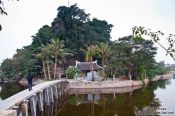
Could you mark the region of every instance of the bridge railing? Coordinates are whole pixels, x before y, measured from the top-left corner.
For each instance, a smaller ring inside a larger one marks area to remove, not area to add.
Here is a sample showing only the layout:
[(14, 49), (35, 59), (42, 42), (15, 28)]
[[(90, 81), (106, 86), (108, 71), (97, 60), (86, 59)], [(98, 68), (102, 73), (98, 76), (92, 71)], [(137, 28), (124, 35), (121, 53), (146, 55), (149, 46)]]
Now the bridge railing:
[(56, 80), (52, 81), (49, 81), (33, 86), (32, 91), (30, 91), (27, 89), (20, 92), (0, 102), (0, 111), (1, 111), (0, 115), (7, 115), (11, 114), (11, 116), (15, 116), (19, 115), (16, 112), (20, 110), (24, 116), (28, 116), (28, 112), (30, 108), (31, 114), (32, 116), (36, 116), (36, 107), (38, 107), (39, 111), (43, 111), (44, 109), (43, 107), (45, 103), (45, 105), (50, 106), (50, 104), (54, 102), (54, 100), (59, 100), (68, 92), (69, 88), (69, 82), (61, 80)]

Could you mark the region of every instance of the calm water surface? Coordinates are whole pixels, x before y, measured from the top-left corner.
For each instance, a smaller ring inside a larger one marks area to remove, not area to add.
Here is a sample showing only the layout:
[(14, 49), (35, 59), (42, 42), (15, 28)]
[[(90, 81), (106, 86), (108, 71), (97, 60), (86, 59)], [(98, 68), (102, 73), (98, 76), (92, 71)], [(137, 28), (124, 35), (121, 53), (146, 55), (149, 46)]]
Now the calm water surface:
[[(49, 107), (45, 106), (45, 111), (43, 112), (37, 112), (37, 116), (129, 116), (142, 115), (146, 114), (147, 115), (151, 115), (158, 114), (164, 116), (175, 116), (175, 79), (170, 79), (172, 80), (154, 82), (145, 87), (142, 88), (129, 93), (125, 93), (95, 94), (97, 93), (89, 94), (77, 94), (69, 95), (64, 101), (60, 102), (60, 101), (56, 102)], [(0, 93), (0, 98), (4, 99), (14, 94), (14, 93), (24, 89), (26, 89), (18, 85), (10, 85), (12, 86), (3, 87)]]
[(175, 116), (175, 80), (171, 79), (172, 80), (164, 81), (154, 82), (150, 84), (150, 85), (141, 89), (128, 93), (121, 93), (101, 94), (93, 94), (77, 95), (73, 95), (69, 96), (69, 97), (62, 109), (57, 115), (58, 116), (129, 116), (142, 115), (146, 114), (147, 115), (153, 115), (157, 114), (164, 116), (164, 115), (171, 116)]

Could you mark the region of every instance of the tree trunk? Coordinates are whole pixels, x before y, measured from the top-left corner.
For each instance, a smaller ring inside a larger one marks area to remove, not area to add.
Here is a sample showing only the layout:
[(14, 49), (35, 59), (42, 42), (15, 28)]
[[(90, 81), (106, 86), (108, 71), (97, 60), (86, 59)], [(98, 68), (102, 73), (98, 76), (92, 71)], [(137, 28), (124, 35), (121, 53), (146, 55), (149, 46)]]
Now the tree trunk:
[(51, 80), (50, 72), (49, 63), (49, 58), (47, 58), (47, 67), (49, 80)]
[(128, 72), (128, 76), (131, 81), (131, 70), (129, 65)]
[(106, 77), (105, 76), (105, 72), (104, 67), (105, 63), (105, 59), (106, 58), (102, 57), (102, 68), (103, 66), (102, 73), (102, 78)]
[(44, 74), (44, 78), (47, 79), (45, 66), (44, 61), (45, 60), (42, 60), (43, 70)]
[(94, 81), (94, 67), (92, 59), (92, 57), (90, 62), (91, 66), (92, 76), (92, 81)]
[(56, 76), (57, 63), (57, 57), (55, 55), (55, 59), (54, 72), (54, 80)]

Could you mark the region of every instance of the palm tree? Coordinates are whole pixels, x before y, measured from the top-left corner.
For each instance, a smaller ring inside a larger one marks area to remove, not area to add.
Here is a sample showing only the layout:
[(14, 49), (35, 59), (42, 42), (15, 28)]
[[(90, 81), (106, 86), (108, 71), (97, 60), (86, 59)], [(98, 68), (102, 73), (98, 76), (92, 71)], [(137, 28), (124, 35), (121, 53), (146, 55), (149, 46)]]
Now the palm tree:
[(91, 46), (87, 46), (87, 50), (81, 49), (82, 50), (86, 52), (86, 61), (89, 61), (90, 63), (90, 68), (92, 72), (92, 81), (94, 81), (94, 71), (93, 58), (92, 59), (93, 55), (95, 55), (97, 51), (95, 50), (97, 50), (97, 46), (95, 45), (89, 45)]
[(102, 66), (105, 66), (107, 63), (107, 61), (109, 57), (110, 53), (110, 49), (111, 49), (108, 43), (102, 43), (104, 42), (100, 43), (99, 43), (96, 48), (97, 54), (101, 57), (102, 61)]
[[(108, 43), (102, 43), (104, 42), (98, 44), (96, 49), (97, 53), (99, 56), (100, 58), (101, 56), (102, 62), (102, 63), (103, 68), (104, 66), (108, 64), (107, 63), (110, 53), (111, 48), (110, 47)], [(105, 73), (104, 68), (102, 71), (102, 77), (104, 77)]]
[(51, 79), (50, 72), (49, 59), (49, 58), (51, 54), (51, 50), (49, 45), (46, 45), (46, 46), (42, 44), (42, 51), (46, 58), (47, 67), (48, 77), (49, 81)]
[(42, 60), (42, 65), (44, 74), (44, 78), (47, 79), (46, 72), (45, 62), (46, 58), (45, 53), (43, 51), (39, 53), (35, 56), (38, 58)]
[(51, 53), (54, 57), (55, 61), (54, 66), (54, 78), (55, 80), (57, 67), (58, 57), (62, 57), (64, 55), (65, 51), (63, 48), (64, 46), (64, 41), (61, 40), (61, 41), (57, 38), (53, 39), (52, 39), (50, 44), (48, 44), (50, 47), (50, 49), (52, 53)]

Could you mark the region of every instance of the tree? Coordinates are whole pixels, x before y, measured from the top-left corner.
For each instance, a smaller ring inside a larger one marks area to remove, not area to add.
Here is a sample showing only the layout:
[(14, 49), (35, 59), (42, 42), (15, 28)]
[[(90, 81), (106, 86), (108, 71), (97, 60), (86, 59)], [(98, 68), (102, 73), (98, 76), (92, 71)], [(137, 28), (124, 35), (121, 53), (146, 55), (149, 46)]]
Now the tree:
[(57, 38), (54, 39), (52, 39), (50, 44), (48, 44), (50, 47), (51, 53), (54, 57), (55, 61), (54, 66), (54, 80), (56, 76), (57, 63), (58, 59), (59, 56), (60, 58), (64, 55), (65, 51), (63, 48), (64, 46), (64, 41), (63, 40), (61, 41)]
[[(90, 14), (85, 13), (84, 9), (80, 9), (76, 4), (69, 7), (65, 6), (61, 6), (57, 8), (58, 12), (56, 18), (51, 22), (51, 26), (45, 25), (39, 29), (37, 33), (33, 36), (32, 35), (33, 39), (32, 44), (24, 47), (25, 51), (21, 60), (17, 60), (15, 64), (20, 64), (20, 67), (17, 67), (14, 65), (11, 66), (16, 68), (17, 72), (21, 71), (23, 77), (26, 77), (29, 72), (30, 72), (37, 77), (41, 77), (42, 71), (43, 70), (45, 79), (46, 78), (48, 74), (48, 78), (51, 79), (52, 74), (51, 76), (52, 65), (49, 63), (54, 62), (54, 72), (53, 76), (55, 79), (56, 72), (55, 70), (57, 66), (58, 58), (63, 55), (58, 55), (56, 52), (52, 52), (51, 48), (54, 51), (56, 47), (53, 47), (51, 40), (53, 38), (60, 38), (60, 41), (64, 41), (65, 47), (66, 48), (71, 50), (71, 53), (75, 56), (70, 56), (72, 57), (69, 62), (73, 63), (75, 59), (82, 60), (84, 60), (84, 55), (80, 48), (86, 48), (85, 44), (89, 45), (92, 44), (96, 44), (99, 42), (110, 42), (110, 34), (112, 27), (113, 26), (104, 20), (98, 20), (97, 18), (91, 19), (89, 18)], [(17, 75), (17, 73), (13, 71), (13, 76)], [(65, 62), (63, 63), (64, 67), (66, 67), (67, 66)], [(70, 59), (67, 57), (64, 59), (66, 61)], [(16, 55), (20, 55), (19, 51)], [(14, 60), (12, 57), (12, 62), (14, 62)], [(61, 52), (60, 50), (60, 54), (62, 54)], [(52, 57), (50, 56), (54, 56), (54, 58)], [(21, 62), (21, 61), (23, 62), (22, 65)]]
[(105, 43), (101, 42), (102, 43), (98, 43), (96, 47), (96, 51), (97, 53), (100, 57), (102, 61), (102, 66), (105, 66), (107, 63), (110, 53), (111, 47), (110, 49), (109, 43)]
[(31, 46), (32, 48), (36, 49), (42, 45), (42, 44), (45, 45), (51, 42), (51, 40), (53, 37), (52, 28), (50, 26), (46, 25), (45, 25), (37, 31), (39, 32), (34, 35), (36, 36), (32, 36), (33, 38), (33, 40)]
[[(7, 15), (7, 11), (6, 13), (5, 9), (3, 5), (3, 1), (1, 0), (0, 0), (0, 14), (3, 15)], [(0, 23), (0, 32), (2, 29), (2, 27)]]
[[(3, 0), (0, 0), (0, 14), (3, 15), (7, 15), (7, 12), (5, 10)], [(2, 29), (2, 27), (0, 23), (0, 32)], [(18, 1), (20, 0), (16, 0)]]
[(49, 45), (44, 46), (46, 45), (42, 45), (42, 51), (46, 58), (47, 69), (48, 75), (48, 79), (51, 80), (50, 70), (49, 61), (50, 63), (49, 58), (51, 54), (51, 49)]
[(11, 79), (13, 75), (12, 74), (11, 72), (13, 71), (12, 68), (13, 68), (12, 65), (12, 59), (5, 59), (1, 65), (1, 72), (2, 70), (1, 78), (7, 79)]
[(42, 51), (36, 55), (36, 57), (42, 60), (42, 64), (44, 76), (44, 77), (47, 81), (46, 68), (45, 64), (46, 56), (45, 51)]
[(95, 18), (91, 20), (90, 21), (89, 14), (86, 14), (83, 9), (78, 8), (76, 4), (69, 7), (64, 6), (60, 6), (58, 9), (58, 13), (57, 16), (52, 23), (51, 29), (52, 27), (54, 37), (52, 38), (60, 38), (65, 41), (65, 47), (69, 49), (71, 49), (72, 53), (76, 56), (82, 57), (83, 56), (81, 53), (80, 48), (84, 48), (86, 47), (85, 44), (95, 44), (98, 42), (109, 42), (110, 40), (110, 34), (112, 26), (113, 25), (109, 24), (105, 21), (104, 20), (102, 21)]
[[(146, 28), (141, 26), (139, 27), (136, 26), (132, 28), (134, 38), (133, 39), (137, 40), (135, 41), (140, 41), (142, 38), (142, 36), (146, 36), (145, 35), (149, 37), (156, 43), (166, 51), (166, 55), (170, 54), (169, 55), (175, 60), (175, 50), (174, 46), (175, 42), (174, 37), (175, 35), (171, 34), (168, 35), (168, 37), (165, 37), (163, 32), (159, 31), (154, 32), (152, 31), (150, 30), (152, 29), (146, 29)], [(164, 45), (159, 42), (159, 41), (161, 37), (167, 38), (165, 39), (168, 40), (168, 44), (169, 44), (168, 48), (165, 48)]]
[(104, 69), (106, 66), (110, 55), (111, 49), (111, 48), (108, 43), (106, 43), (100, 42), (102, 43), (98, 43), (96, 47), (96, 51), (97, 55), (101, 58), (102, 66), (104, 67), (102, 71), (102, 77), (106, 76), (105, 75), (105, 73)]
[(81, 50), (86, 52), (86, 61), (89, 61), (90, 63), (90, 68), (92, 72), (92, 81), (94, 81), (94, 71), (93, 58), (93, 54), (94, 56), (97, 52), (96, 53), (97, 47), (96, 45), (89, 45), (91, 46), (87, 46), (87, 50), (81, 49)]
[(125, 71), (128, 66), (126, 64), (127, 60), (128, 62), (128, 57), (131, 49), (129, 45), (127, 43), (119, 41), (115, 41), (113, 42), (112, 42), (110, 46), (111, 50), (109, 54), (109, 58), (107, 64), (107, 68), (106, 66), (105, 71), (108, 76), (108, 77), (112, 77), (114, 75), (121, 75), (125, 74), (124, 69)]
[[(127, 43), (130, 49), (126, 50), (128, 51), (127, 54), (127, 58), (126, 62), (125, 62), (128, 67), (129, 71), (128, 70), (129, 74), (127, 75), (130, 75), (131, 70), (133, 74), (132, 75), (136, 77), (138, 77), (142, 75), (140, 71), (142, 70), (140, 69), (146, 68), (143, 70), (150, 70), (153, 65), (154, 67), (155, 61), (154, 57), (156, 53), (156, 49), (157, 50), (153, 45), (154, 45), (152, 41), (146, 40), (142, 38), (142, 40), (140, 41), (135, 41), (133, 38), (133, 36), (126, 36), (128, 37), (120, 38), (119, 41)], [(145, 71), (148, 72), (149, 74), (149, 71)]]

